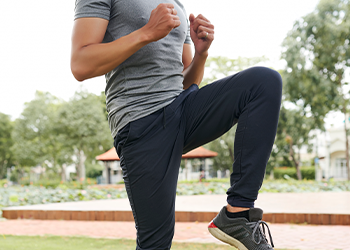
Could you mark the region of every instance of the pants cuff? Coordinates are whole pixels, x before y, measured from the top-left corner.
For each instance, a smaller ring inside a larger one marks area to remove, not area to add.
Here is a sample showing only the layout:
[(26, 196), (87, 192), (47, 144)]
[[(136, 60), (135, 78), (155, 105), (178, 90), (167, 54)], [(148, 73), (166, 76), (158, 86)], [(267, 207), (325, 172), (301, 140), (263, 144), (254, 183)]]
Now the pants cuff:
[(239, 207), (254, 208), (254, 206), (255, 200), (253, 200), (239, 196), (228, 196), (227, 199), (228, 204), (234, 207)]

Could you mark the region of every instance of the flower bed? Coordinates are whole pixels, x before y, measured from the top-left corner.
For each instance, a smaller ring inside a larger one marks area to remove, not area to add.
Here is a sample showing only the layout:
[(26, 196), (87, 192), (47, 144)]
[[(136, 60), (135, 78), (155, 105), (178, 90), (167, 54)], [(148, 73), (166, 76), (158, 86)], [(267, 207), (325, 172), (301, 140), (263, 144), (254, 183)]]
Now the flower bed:
[[(9, 187), (4, 183), (4, 187), (0, 189), (0, 214), (1, 212), (1, 207), (17, 206), (39, 204), (54, 203), (76, 201), (82, 201), (106, 199), (126, 198), (127, 196), (125, 189), (119, 185), (117, 188), (110, 188), (106, 189), (100, 188), (73, 189), (65, 188), (49, 188), (30, 186), (13, 186)], [(284, 180), (270, 181), (266, 180), (263, 185), (260, 191), (261, 193), (266, 192), (318, 192), (331, 191), (335, 192), (350, 191), (350, 182), (337, 182), (333, 181), (329, 182), (302, 181), (292, 180)], [(227, 179), (227, 183), (221, 182), (187, 183), (179, 183), (177, 189), (177, 195), (193, 195), (216, 194), (225, 194), (227, 190), (230, 186)]]
[(299, 181), (297, 180), (291, 179), (289, 180), (284, 180), (264, 181), (264, 182), (260, 191), (261, 193), (268, 192), (281, 193), (292, 192), (296, 193), (307, 192), (335, 192), (350, 191), (350, 181), (339, 181), (319, 182), (308, 180)]

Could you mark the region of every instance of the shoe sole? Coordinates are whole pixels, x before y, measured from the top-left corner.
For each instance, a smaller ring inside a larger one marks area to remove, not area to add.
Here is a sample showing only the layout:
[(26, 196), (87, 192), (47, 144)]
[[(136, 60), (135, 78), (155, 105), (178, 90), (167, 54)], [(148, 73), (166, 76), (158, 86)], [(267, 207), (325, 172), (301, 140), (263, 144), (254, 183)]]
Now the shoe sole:
[(230, 236), (222, 231), (218, 228), (217, 228), (213, 222), (211, 222), (208, 227), (209, 232), (216, 238), (221, 241), (230, 245), (238, 249), (239, 250), (248, 250), (241, 242)]

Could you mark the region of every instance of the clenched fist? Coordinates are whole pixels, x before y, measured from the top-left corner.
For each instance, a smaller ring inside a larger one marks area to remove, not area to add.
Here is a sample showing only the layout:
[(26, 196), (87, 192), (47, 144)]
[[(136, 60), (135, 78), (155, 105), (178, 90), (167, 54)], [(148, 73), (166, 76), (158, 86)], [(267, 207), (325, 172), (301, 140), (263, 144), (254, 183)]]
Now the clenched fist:
[(151, 42), (160, 40), (169, 34), (171, 30), (181, 25), (181, 23), (173, 4), (164, 3), (157, 5), (157, 8), (152, 11), (150, 18), (147, 24), (143, 28), (148, 37)]
[(210, 21), (202, 15), (201, 14), (196, 17), (192, 14), (189, 16), (190, 26), (190, 30), (191, 38), (193, 42), (195, 47), (196, 53), (201, 54), (207, 53), (209, 48), (211, 44), (214, 39), (214, 25), (210, 23)]

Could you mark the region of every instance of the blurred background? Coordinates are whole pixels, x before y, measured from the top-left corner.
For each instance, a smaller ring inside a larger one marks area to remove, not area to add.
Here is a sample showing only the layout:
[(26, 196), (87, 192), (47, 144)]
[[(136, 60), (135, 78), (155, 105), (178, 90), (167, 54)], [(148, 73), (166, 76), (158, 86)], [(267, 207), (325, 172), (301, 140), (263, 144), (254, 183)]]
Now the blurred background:
[[(12, 206), (106, 199), (126, 198), (121, 171), (108, 126), (104, 90), (106, 82), (103, 76), (81, 82), (75, 80), (70, 71), (70, 51), (75, 1), (28, 1), (3, 1), (0, 19), (1, 40), (0, 61), (0, 209)], [(350, 189), (349, 144), (350, 118), (349, 114), (350, 50), (350, 1), (346, 0), (251, 0), (247, 1), (227, 0), (212, 1), (206, 0), (182, 0), (188, 14), (204, 14), (215, 26), (215, 39), (210, 49), (202, 86), (209, 84), (218, 79), (256, 65), (270, 67), (280, 72), (284, 85), (280, 118), (275, 142), (267, 167), (262, 193), (341, 192), (347, 193)], [(232, 168), (235, 132), (235, 126), (229, 132), (183, 159), (179, 177), (178, 195), (224, 194), (229, 185), (229, 175)]]

